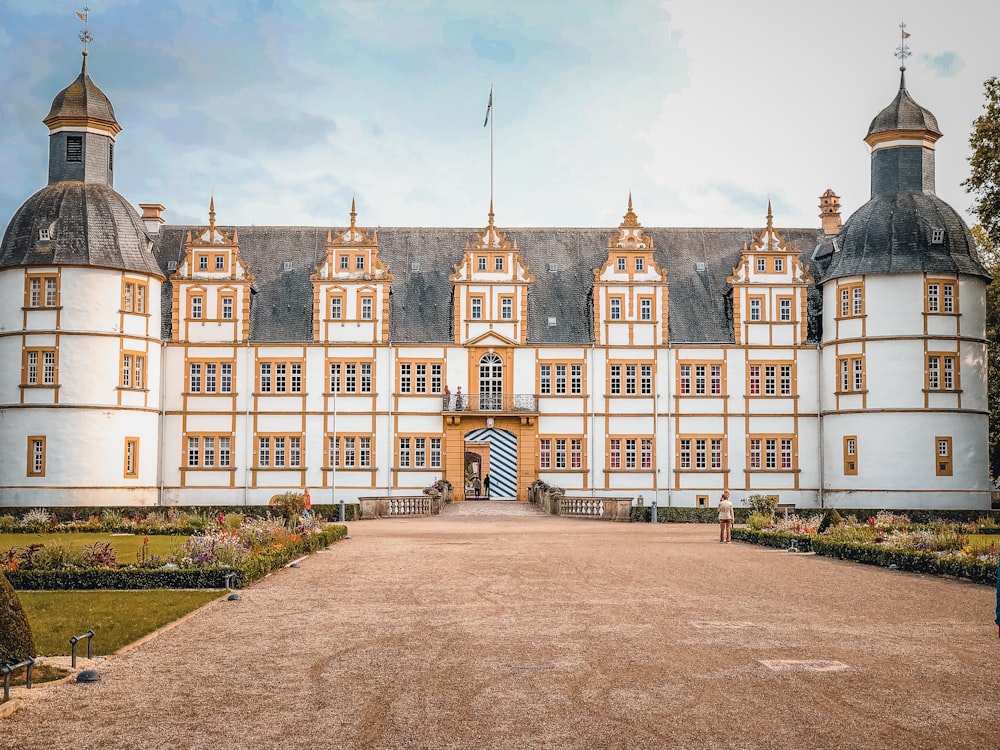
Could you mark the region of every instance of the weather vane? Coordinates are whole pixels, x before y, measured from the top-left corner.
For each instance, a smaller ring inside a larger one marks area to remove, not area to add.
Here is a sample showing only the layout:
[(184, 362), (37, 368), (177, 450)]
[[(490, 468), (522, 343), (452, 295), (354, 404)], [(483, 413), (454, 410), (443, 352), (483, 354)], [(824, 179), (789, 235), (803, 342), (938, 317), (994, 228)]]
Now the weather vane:
[(910, 37), (909, 33), (905, 31), (906, 27), (905, 21), (899, 24), (901, 32), (901, 43), (893, 55), (900, 59), (901, 65), (900, 70), (905, 72), (905, 60), (912, 54), (906, 43), (906, 39)]
[(80, 20), (84, 22), (84, 27), (77, 37), (83, 42), (84, 48), (84, 54), (87, 55), (87, 47), (90, 42), (93, 41), (93, 37), (89, 31), (88, 24), (89, 6), (85, 6), (82, 12), (76, 12), (76, 14)]

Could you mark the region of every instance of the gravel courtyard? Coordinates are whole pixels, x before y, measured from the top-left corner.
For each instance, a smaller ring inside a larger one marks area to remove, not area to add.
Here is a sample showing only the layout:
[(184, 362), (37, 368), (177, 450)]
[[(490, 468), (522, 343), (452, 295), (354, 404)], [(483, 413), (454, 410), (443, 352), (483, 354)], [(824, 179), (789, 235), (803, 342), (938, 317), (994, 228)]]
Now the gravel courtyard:
[(217, 600), (169, 630), (97, 665), (103, 680), (89, 685), (67, 682), (20, 693), (20, 708), (0, 722), (0, 747), (22, 750), (64, 748), (168, 750), (242, 748), (1000, 748), (1000, 641), (993, 621), (994, 591), (989, 587), (744, 545), (719, 545), (714, 525), (623, 524), (532, 515), (532, 508), (499, 503), (465, 503), (440, 517), (353, 522), (347, 539), (245, 590), (240, 601)]

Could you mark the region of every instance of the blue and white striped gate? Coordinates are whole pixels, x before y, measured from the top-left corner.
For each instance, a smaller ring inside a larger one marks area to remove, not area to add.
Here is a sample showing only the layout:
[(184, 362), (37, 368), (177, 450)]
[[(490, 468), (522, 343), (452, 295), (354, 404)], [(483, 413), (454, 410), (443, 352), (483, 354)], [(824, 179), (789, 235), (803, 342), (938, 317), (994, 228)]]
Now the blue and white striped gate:
[(464, 437), (465, 443), (488, 443), (490, 447), (489, 474), (491, 483), (490, 490), (491, 499), (517, 499), (517, 437), (512, 433), (498, 428), (485, 428), (468, 432)]

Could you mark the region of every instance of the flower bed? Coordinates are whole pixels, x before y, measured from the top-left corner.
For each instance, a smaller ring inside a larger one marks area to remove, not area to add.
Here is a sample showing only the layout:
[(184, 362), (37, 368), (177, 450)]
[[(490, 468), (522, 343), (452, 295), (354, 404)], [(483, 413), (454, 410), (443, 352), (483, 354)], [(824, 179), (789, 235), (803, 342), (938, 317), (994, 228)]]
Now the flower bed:
[(734, 529), (733, 537), (739, 540), (771, 547), (788, 548), (794, 540), (799, 551), (811, 551), (819, 555), (910, 571), (967, 578), (975, 582), (992, 585), (996, 583), (998, 562), (998, 545), (991, 541), (972, 541), (969, 536), (983, 533), (984, 524), (981, 520), (959, 523), (944, 521), (917, 524), (904, 515), (882, 512), (861, 522), (852, 517), (844, 520), (831, 512), (803, 518), (795, 516), (770, 521), (764, 528), (753, 528), (761, 522), (754, 520), (752, 527)]
[(219, 527), (200, 535), (189, 537), (182, 550), (164, 559), (154, 557), (138, 560), (135, 565), (118, 566), (111, 547), (104, 548), (104, 556), (95, 560), (93, 555), (67, 559), (59, 566), (42, 565), (38, 560), (47, 560), (38, 549), (27, 562), (17, 557), (7, 564), (6, 576), (15, 589), (28, 590), (85, 589), (216, 588), (225, 588), (228, 581), (231, 588), (240, 588), (259, 579), (301, 555), (308, 554), (345, 537), (348, 533), (345, 526), (310, 522), (291, 530), (272, 520), (246, 519), (236, 530)]

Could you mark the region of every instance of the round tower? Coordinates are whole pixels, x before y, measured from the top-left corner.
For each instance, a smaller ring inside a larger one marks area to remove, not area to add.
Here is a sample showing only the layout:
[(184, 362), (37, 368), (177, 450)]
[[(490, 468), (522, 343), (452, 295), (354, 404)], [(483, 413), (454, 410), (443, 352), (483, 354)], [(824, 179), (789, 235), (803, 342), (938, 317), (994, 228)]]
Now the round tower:
[(49, 128), (49, 184), (30, 197), (12, 217), (0, 247), (0, 449), (6, 458), (0, 465), (0, 505), (150, 505), (158, 500), (161, 321), (160, 299), (163, 276), (151, 253), (152, 242), (134, 208), (113, 189), (115, 138), (121, 130), (109, 100), (88, 75), (86, 51), (80, 76), (56, 96), (44, 122)]
[(866, 508), (989, 508), (985, 331), (984, 304), (987, 275), (976, 256), (973, 238), (959, 213), (935, 195), (934, 167), (935, 145), (941, 134), (934, 114), (917, 104), (906, 89), (904, 64), (896, 98), (873, 119), (865, 140), (871, 148), (871, 199), (849, 218), (833, 242), (835, 250), (822, 276), (823, 320), (821, 405), (823, 438), (823, 499), (826, 506)]

